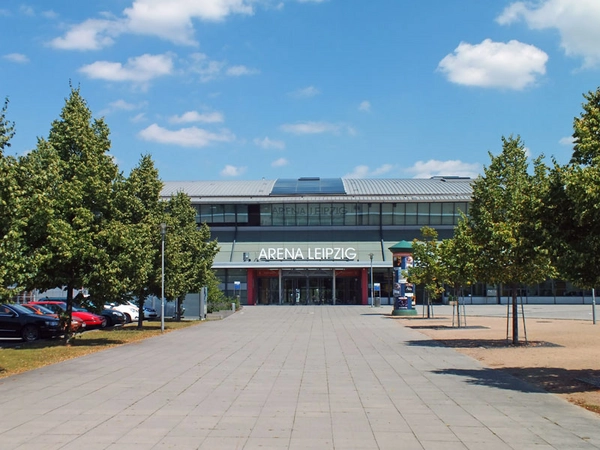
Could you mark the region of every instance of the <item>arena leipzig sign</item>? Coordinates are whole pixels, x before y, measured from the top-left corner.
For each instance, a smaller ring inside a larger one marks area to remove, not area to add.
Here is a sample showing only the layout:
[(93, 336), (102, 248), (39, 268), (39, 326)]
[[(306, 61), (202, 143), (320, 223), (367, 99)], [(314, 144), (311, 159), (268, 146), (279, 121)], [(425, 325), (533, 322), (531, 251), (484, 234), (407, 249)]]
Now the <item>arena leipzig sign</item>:
[(357, 257), (355, 248), (330, 247), (316, 248), (310, 248), (304, 251), (300, 248), (271, 247), (269, 248), (261, 248), (259, 256), (259, 260), (353, 260)]

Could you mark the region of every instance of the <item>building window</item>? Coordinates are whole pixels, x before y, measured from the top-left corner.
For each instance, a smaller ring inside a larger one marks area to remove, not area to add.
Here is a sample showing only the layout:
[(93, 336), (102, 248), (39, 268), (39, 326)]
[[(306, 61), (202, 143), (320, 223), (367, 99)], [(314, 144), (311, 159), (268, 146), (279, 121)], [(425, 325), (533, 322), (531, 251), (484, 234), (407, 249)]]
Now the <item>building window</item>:
[(237, 219), (236, 219), (238, 224), (247, 224), (249, 220), (249, 216), (248, 212), (249, 206), (245, 204), (238, 204), (237, 207)]
[(430, 203), (418, 203), (418, 210), (417, 217), (418, 215), (417, 221), (419, 225), (429, 225), (430, 221), (429, 212)]
[(468, 204), (465, 202), (454, 203), (455, 208), (454, 215), (454, 224), (458, 224), (459, 219), (461, 216), (460, 212), (464, 213), (466, 216), (468, 213)]
[(405, 225), (406, 221), (406, 205), (403, 203), (398, 203), (394, 205), (393, 214), (393, 224), (396, 225)]
[(440, 203), (431, 203), (429, 206), (429, 224), (432, 225), (440, 225), (442, 222), (442, 204)]
[(355, 226), (357, 223), (357, 207), (356, 203), (346, 203), (344, 209), (344, 225), (351, 226)]
[(393, 221), (394, 217), (393, 218), (394, 208), (395, 204), (387, 203), (385, 203), (381, 205), (381, 224), (384, 225), (393, 225)]
[(381, 204), (379, 203), (369, 203), (368, 206), (369, 213), (368, 214), (369, 219), (368, 224), (371, 225), (380, 225), (381, 219), (381, 212), (380, 208)]
[(260, 225), (263, 226), (269, 226), (273, 225), (272, 220), (271, 204), (261, 204), (260, 207)]
[(276, 226), (283, 226), (284, 224), (284, 216), (285, 218), (284, 209), (284, 205), (282, 204), (274, 204), (272, 205), (271, 206), (271, 225)]

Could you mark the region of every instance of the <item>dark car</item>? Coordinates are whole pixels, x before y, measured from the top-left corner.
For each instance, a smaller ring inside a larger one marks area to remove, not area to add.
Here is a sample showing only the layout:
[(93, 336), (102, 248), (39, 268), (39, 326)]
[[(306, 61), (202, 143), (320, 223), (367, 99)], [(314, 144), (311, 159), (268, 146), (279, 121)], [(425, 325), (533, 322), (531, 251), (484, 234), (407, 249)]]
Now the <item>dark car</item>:
[(16, 304), (7, 305), (3, 303), (0, 307), (0, 337), (20, 338), (27, 342), (35, 341), (41, 338), (52, 338), (61, 335), (60, 322), (57, 318), (37, 314), (28, 309)]
[[(20, 305), (30, 310), (34, 313), (40, 315), (48, 315), (52, 317), (56, 318), (60, 320), (60, 317), (53, 311), (41, 305), (33, 304), (29, 303), (25, 303)], [(78, 317), (72, 315), (71, 326), (71, 331), (76, 333), (85, 331), (86, 327), (86, 323)]]
[[(94, 314), (73, 306), (72, 309), (72, 315), (81, 318), (86, 324), (86, 328), (87, 330), (103, 328), (105, 325), (106, 319), (102, 316)], [(63, 301), (54, 301), (44, 300), (42, 301), (29, 302), (32, 304), (38, 304), (50, 309), (59, 315), (63, 314), (67, 309), (67, 304)]]
[(111, 309), (102, 309), (101, 314), (106, 320), (105, 327), (115, 326), (122, 326), (127, 322), (125, 314), (119, 311)]

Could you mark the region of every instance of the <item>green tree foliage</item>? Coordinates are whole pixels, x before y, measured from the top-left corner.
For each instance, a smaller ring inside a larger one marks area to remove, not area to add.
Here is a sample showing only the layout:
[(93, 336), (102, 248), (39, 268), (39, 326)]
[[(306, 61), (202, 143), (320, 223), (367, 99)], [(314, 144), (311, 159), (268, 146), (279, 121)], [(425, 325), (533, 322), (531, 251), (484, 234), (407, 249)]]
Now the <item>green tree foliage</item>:
[(558, 269), (562, 277), (583, 288), (593, 288), (600, 285), (600, 88), (594, 92), (590, 92), (583, 97), (588, 101), (583, 106), (583, 111), (579, 117), (574, 119), (574, 152), (569, 164), (562, 166), (556, 163), (549, 172), (542, 199), (545, 208), (539, 211), (537, 218), (544, 225), (548, 245), (551, 249)]
[(14, 122), (9, 122), (6, 118), (6, 114), (8, 107), (9, 101), (7, 97), (3, 107), (0, 111), (0, 156), (3, 156), (3, 149), (10, 147), (10, 140), (14, 137), (15, 131), (15, 126)]
[[(445, 283), (451, 287), (459, 307), (463, 288), (476, 282), (476, 271), (475, 262), (479, 251), (472, 238), (472, 231), (468, 223), (468, 219), (463, 213), (454, 232), (453, 238), (443, 240), (439, 246), (440, 258), (440, 262)], [(460, 307), (457, 310), (459, 327), (460, 325)]]
[(31, 280), (31, 287), (42, 289), (66, 287), (68, 314), (70, 318), (73, 299), (73, 289), (89, 286), (91, 295), (112, 290), (114, 283), (118, 283), (118, 272), (111, 263), (110, 243), (119, 238), (120, 226), (112, 222), (115, 218), (113, 203), (115, 185), (118, 175), (117, 167), (108, 153), (110, 148), (109, 131), (103, 120), (93, 120), (91, 112), (78, 89), (73, 88), (61, 112), (60, 119), (54, 120), (47, 140), (40, 139), (32, 157), (41, 159), (46, 158), (60, 169), (48, 193), (52, 207), (51, 214), (47, 217), (46, 234), (40, 238), (35, 249), (35, 258), (40, 264), (37, 273)]
[(16, 160), (12, 157), (5, 156), (3, 150), (10, 146), (10, 141), (14, 135), (14, 123), (8, 122), (6, 118), (6, 114), (8, 107), (8, 98), (0, 112), (0, 298), (10, 296), (10, 291), (8, 287), (18, 283), (19, 276), (25, 268), (20, 256), (21, 251), (20, 242), (20, 233), (14, 229), (14, 217), (13, 212), (17, 205), (19, 194), (19, 186), (16, 180)]
[(586, 101), (582, 106), (583, 110), (579, 117), (574, 118), (574, 131), (573, 135), (574, 143), (574, 149), (571, 161), (572, 164), (591, 166), (599, 165), (598, 159), (600, 155), (600, 87), (594, 92), (589, 92), (583, 95)]
[(470, 222), (473, 241), (479, 250), (476, 262), (478, 280), (496, 284), (503, 284), (510, 287), (512, 294), (512, 317), (513, 343), (518, 345), (518, 311), (517, 304), (518, 288), (522, 283), (531, 284), (540, 282), (554, 274), (549, 254), (542, 244), (543, 235), (540, 225), (531, 219), (536, 215), (540, 207), (540, 187), (543, 183), (538, 179), (540, 159), (536, 160), (536, 175), (530, 175), (524, 145), (520, 138), (502, 138), (503, 150), (497, 158), (490, 154), (491, 164), (484, 168), (484, 175), (473, 182), (473, 195), (470, 211)]
[(412, 244), (413, 256), (413, 266), (408, 268), (407, 273), (407, 279), (409, 283), (423, 285), (426, 293), (426, 297), (427, 317), (431, 317), (431, 298), (438, 298), (444, 291), (444, 274), (441, 259), (440, 244), (438, 240), (438, 234), (435, 229), (428, 227), (421, 228), (422, 240), (415, 239)]
[(178, 320), (182, 302), (188, 292), (199, 292), (201, 287), (205, 286), (209, 279), (208, 273), (211, 269), (214, 258), (218, 251), (217, 241), (211, 241), (209, 228), (205, 223), (198, 227), (196, 223), (196, 211), (192, 206), (189, 196), (180, 191), (168, 201), (166, 217), (167, 231), (165, 245), (165, 296), (177, 302), (176, 308)]
[[(134, 295), (141, 312), (146, 299), (152, 292), (156, 292), (160, 277), (160, 241), (159, 224), (162, 218), (163, 208), (160, 199), (160, 192), (163, 185), (159, 178), (159, 174), (150, 155), (142, 155), (139, 164), (131, 172), (128, 178), (119, 182), (116, 194), (116, 204), (117, 224), (121, 231), (117, 235), (121, 237), (114, 242), (113, 260), (119, 268), (123, 286), (120, 290), (121, 294)], [(138, 327), (142, 326), (143, 314), (139, 314)], [(117, 297), (110, 300), (114, 301), (125, 300)]]

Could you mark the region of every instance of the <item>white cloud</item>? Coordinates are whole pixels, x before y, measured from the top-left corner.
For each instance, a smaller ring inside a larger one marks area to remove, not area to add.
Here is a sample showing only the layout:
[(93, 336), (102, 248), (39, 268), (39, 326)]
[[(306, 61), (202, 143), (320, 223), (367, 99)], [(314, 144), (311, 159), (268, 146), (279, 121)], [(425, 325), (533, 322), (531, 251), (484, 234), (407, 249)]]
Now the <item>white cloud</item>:
[(222, 171), (220, 172), (221, 176), (230, 177), (234, 177), (242, 175), (246, 170), (248, 168), (244, 167), (238, 167), (231, 165), (226, 165)]
[(226, 75), (231, 76), (239, 76), (252, 75), (260, 73), (260, 71), (256, 69), (249, 68), (245, 66), (241, 65), (237, 65), (239, 66), (232, 66), (226, 69)]
[(42, 16), (48, 19), (54, 19), (58, 18), (58, 14), (54, 11), (52, 10), (47, 10), (42, 12)]
[(271, 166), (276, 168), (278, 167), (282, 167), (288, 165), (289, 165), (289, 161), (285, 158), (279, 158), (271, 163)]
[(173, 116), (169, 118), (169, 123), (191, 123), (195, 122), (208, 123), (220, 123), (224, 121), (223, 113), (218, 112), (200, 113), (196, 111), (189, 111), (179, 116)]
[(138, 84), (144, 85), (153, 79), (161, 76), (170, 75), (173, 71), (173, 65), (172, 56), (168, 54), (156, 55), (147, 54), (137, 57), (129, 58), (126, 64), (122, 64), (117, 62), (99, 61), (82, 67), (78, 70), (93, 79), (101, 79), (110, 81), (125, 82), (132, 82)]
[(522, 20), (533, 30), (553, 29), (558, 30), (561, 40), (561, 46), (567, 55), (577, 57), (582, 57), (584, 61), (583, 67), (592, 67), (600, 64), (600, 25), (600, 2), (596, 0), (544, 0), (536, 3), (528, 2), (515, 2), (506, 7), (502, 14), (496, 19), (499, 24), (506, 25)]
[(127, 102), (124, 100), (120, 99), (109, 103), (108, 107), (100, 111), (99, 114), (103, 116), (111, 113), (115, 111), (133, 111), (145, 107), (147, 103), (146, 102), (142, 102), (138, 104), (135, 104)]
[(441, 60), (437, 69), (446, 74), (449, 80), (454, 83), (471, 86), (520, 90), (535, 83), (538, 77), (545, 74), (548, 55), (537, 47), (512, 40), (507, 43), (496, 42), (486, 39), (480, 44), (472, 45), (464, 42), (460, 43), (453, 53), (448, 55)]
[(136, 123), (140, 123), (146, 121), (146, 117), (145, 113), (140, 113), (138, 114), (132, 118), (131, 117), (131, 122)]
[(482, 173), (483, 169), (481, 165), (477, 163), (467, 163), (457, 160), (440, 161), (438, 160), (430, 160), (428, 161), (418, 161), (411, 167), (405, 169), (408, 173), (412, 173), (415, 178), (430, 178), (433, 176), (458, 176), (475, 178)]
[(26, 55), (18, 53), (11, 53), (3, 56), (3, 58), (9, 61), (17, 63), (27, 63), (30, 61), (28, 57)]
[(53, 47), (68, 49), (93, 50), (105, 47), (112, 44), (117, 36), (124, 33), (129, 33), (155, 36), (182, 45), (197, 45), (194, 35), (193, 20), (199, 20), (213, 22), (221, 21), (233, 14), (250, 15), (254, 12), (253, 8), (254, 0), (204, 0), (200, 1), (180, 0), (134, 0), (131, 6), (123, 10), (122, 16), (108, 20), (87, 20), (70, 28), (63, 37), (56, 38), (51, 43)]
[(21, 5), (19, 8), (20, 12), (25, 15), (32, 16), (36, 15), (34, 10), (31, 6), (25, 5)]
[(114, 44), (114, 38), (122, 32), (123, 25), (121, 22), (101, 19), (89, 19), (79, 24), (72, 26), (66, 34), (62, 37), (55, 38), (49, 42), (49, 46), (59, 49), (68, 50), (97, 50)]
[(574, 138), (572, 136), (568, 136), (560, 139), (559, 142), (560, 145), (569, 146), (573, 146), (575, 141), (574, 142)]
[(291, 96), (297, 98), (308, 98), (313, 97), (320, 94), (320, 90), (316, 88), (313, 86), (307, 86), (309, 87), (302, 88), (297, 90), (290, 93)]
[(225, 62), (210, 60), (206, 54), (200, 53), (195, 53), (191, 55), (189, 64), (190, 66), (189, 70), (193, 73), (198, 74), (201, 82), (207, 82), (217, 78), (220, 76), (226, 64)]
[(325, 122), (305, 122), (303, 123), (289, 124), (285, 124), (280, 127), (282, 131), (294, 134), (300, 135), (311, 134), (334, 133), (338, 133), (343, 126)]
[(198, 148), (205, 147), (218, 142), (232, 142), (236, 137), (228, 130), (223, 130), (218, 133), (211, 132), (197, 127), (183, 128), (176, 131), (172, 131), (161, 127), (156, 124), (153, 124), (139, 132), (139, 137), (144, 140), (166, 144), (171, 144), (186, 147), (194, 147)]
[(368, 101), (362, 101), (359, 106), (358, 109), (359, 111), (366, 112), (370, 112), (371, 110), (371, 103)]
[(356, 166), (352, 172), (348, 174), (344, 175), (344, 178), (363, 178), (380, 176), (390, 172), (394, 169), (394, 166), (390, 164), (384, 164), (379, 167), (372, 170), (366, 165), (362, 165)]
[(281, 150), (285, 149), (285, 144), (283, 141), (277, 140), (272, 140), (267, 137), (266, 137), (262, 139), (257, 138), (253, 140), (254, 144), (264, 149), (277, 149)]

